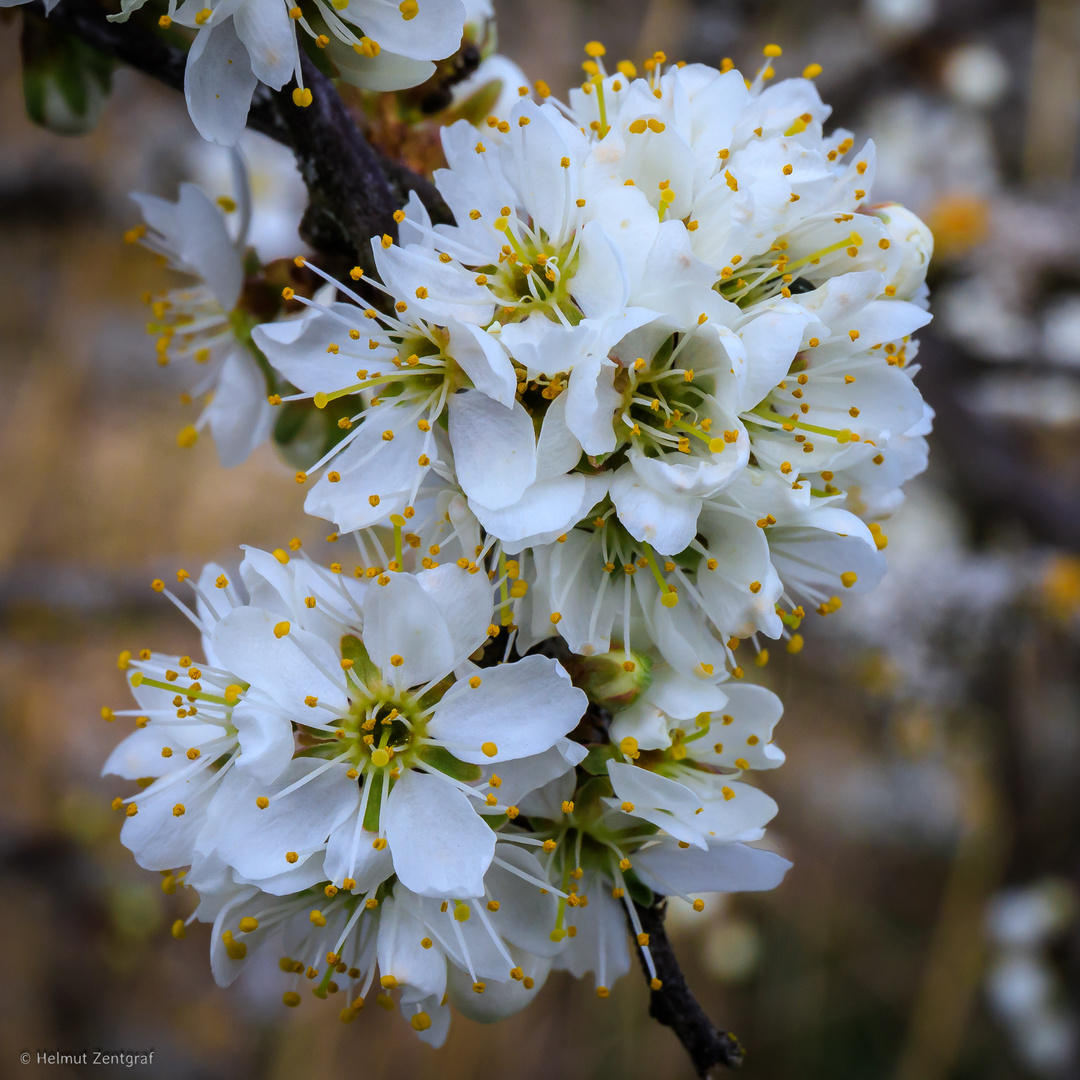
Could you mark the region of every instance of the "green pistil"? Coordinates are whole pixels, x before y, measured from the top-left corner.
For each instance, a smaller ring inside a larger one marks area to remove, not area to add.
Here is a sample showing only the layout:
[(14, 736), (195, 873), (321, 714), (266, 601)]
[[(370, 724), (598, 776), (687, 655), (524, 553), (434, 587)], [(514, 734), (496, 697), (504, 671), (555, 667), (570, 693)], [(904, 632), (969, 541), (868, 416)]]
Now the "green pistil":
[[(150, 678), (137, 672), (136, 674), (142, 676), (138, 682), (132, 682), (132, 686), (144, 685), (174, 692), (189, 700), (200, 700), (224, 706), (236, 705), (236, 701), (231, 702), (222, 696), (210, 694), (204, 691), (187, 690), (175, 683), (170, 683)], [(246, 683), (242, 688), (247, 689)]]
[(841, 443), (852, 441), (852, 432), (848, 429), (832, 429), (810, 424), (800, 420), (787, 417), (778, 412), (764, 413), (760, 410), (767, 407), (758, 405), (749, 414), (782, 428), (787, 424), (800, 430), (832, 438)]
[(423, 370), (419, 369), (404, 371), (397, 369), (392, 373), (369, 379), (329, 393), (319, 392), (314, 395), (313, 402), (318, 409), (324, 409), (329, 402), (342, 397), (374, 386), (385, 385), (400, 381), (406, 378), (414, 378), (424, 376), (430, 377), (436, 373), (429, 370)]

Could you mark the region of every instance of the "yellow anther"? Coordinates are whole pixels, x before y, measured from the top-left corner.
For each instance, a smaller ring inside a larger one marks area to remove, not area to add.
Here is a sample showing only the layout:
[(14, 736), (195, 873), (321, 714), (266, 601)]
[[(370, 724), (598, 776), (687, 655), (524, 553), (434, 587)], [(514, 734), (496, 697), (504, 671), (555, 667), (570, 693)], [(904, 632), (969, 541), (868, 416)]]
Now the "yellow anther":
[(285, 860), (291, 864), (295, 864), (298, 860), (299, 857), (297, 852), (291, 851), (285, 853)]
[(275, 637), (279, 639), (289, 634), (291, 627), (290, 621), (281, 621), (275, 625), (273, 630)]
[(177, 445), (182, 448), (190, 448), (197, 442), (199, 437), (198, 432), (194, 426), (189, 424), (182, 428), (177, 435)]
[(628, 801), (624, 801), (621, 805), (622, 810), (627, 813), (632, 813), (635, 808), (635, 803)]
[(410, 1018), (410, 1023), (413, 1029), (419, 1032), (427, 1030), (431, 1025), (431, 1019), (427, 1012), (419, 1011)]
[(632, 736), (626, 736), (620, 741), (619, 746), (620, 751), (627, 757), (636, 758), (639, 753), (639, 748), (637, 740)]

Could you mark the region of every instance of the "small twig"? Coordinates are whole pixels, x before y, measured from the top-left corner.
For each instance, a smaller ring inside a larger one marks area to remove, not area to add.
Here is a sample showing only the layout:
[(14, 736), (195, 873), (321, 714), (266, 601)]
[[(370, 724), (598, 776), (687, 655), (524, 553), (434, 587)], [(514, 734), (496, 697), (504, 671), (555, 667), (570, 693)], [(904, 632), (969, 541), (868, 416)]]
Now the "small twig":
[[(661, 985), (660, 989), (651, 991), (649, 1013), (653, 1019), (671, 1028), (691, 1058), (698, 1076), (704, 1079), (717, 1064), (736, 1069), (743, 1063), (745, 1051), (733, 1033), (718, 1031), (695, 998), (684, 977), (665, 929), (666, 900), (661, 900), (649, 907), (634, 903), (642, 930), (649, 935), (648, 947)], [(642, 950), (638, 947), (638, 957), (647, 980), (651, 978)]]
[(301, 227), (301, 236), (319, 252), (346, 257), (367, 253), (370, 237), (382, 234), (397, 235), (393, 214), (398, 207), (378, 158), (357, 127), (330, 79), (321, 73), (306, 56), (300, 56), (305, 85), (312, 91), (312, 105), (301, 109), (292, 104), (290, 88), (272, 94), (274, 110), (283, 125), (308, 192), (308, 204)]

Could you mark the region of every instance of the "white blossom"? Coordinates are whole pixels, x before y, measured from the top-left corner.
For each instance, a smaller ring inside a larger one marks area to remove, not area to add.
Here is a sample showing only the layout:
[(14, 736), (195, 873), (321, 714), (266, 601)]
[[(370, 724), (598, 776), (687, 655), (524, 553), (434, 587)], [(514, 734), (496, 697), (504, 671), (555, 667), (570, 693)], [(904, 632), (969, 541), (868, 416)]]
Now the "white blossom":
[[(171, 267), (198, 279), (196, 284), (148, 298), (154, 318), (148, 329), (156, 336), (156, 353), (159, 365), (175, 362), (193, 367), (190, 397), (205, 397), (206, 403), (197, 421), (180, 431), (180, 445), (192, 445), (201, 430), (210, 429), (223, 465), (237, 465), (270, 436), (274, 412), (268, 401), (267, 380), (250, 342), (250, 318), (239, 308), (245, 275), (244, 259), (250, 212), (250, 194), (242, 164), (235, 158), (239, 204), (220, 199), (216, 204), (195, 184), (182, 183), (176, 203), (149, 194), (133, 194), (147, 224), (128, 231), (128, 240), (140, 241), (166, 259)], [(225, 207), (240, 217), (236, 237), (230, 231)]]

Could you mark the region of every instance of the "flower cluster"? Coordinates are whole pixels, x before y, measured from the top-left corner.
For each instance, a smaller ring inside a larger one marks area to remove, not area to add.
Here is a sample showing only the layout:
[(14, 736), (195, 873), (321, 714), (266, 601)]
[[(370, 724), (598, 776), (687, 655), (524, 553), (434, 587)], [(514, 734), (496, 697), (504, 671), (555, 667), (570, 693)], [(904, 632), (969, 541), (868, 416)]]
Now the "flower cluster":
[(899, 505), (901, 484), (923, 468), (930, 413), (913, 383), (916, 330), (928, 322), (923, 281), (932, 241), (923, 224), (900, 206), (866, 206), (875, 161), (871, 143), (856, 153), (848, 132), (823, 132), (827, 111), (808, 76), (769, 85), (770, 65), (748, 83), (738, 71), (649, 62), (643, 79), (625, 61), (614, 75), (603, 72), (601, 46), (593, 45), (590, 79), (563, 105), (540, 86), (541, 104), (524, 96), (505, 119), (491, 116), (481, 131), (462, 121), (442, 133), (448, 167), (434, 176), (457, 224), (433, 226), (415, 196), (399, 217), (400, 238), (373, 241), (378, 282), (356, 270), (331, 303), (307, 301), (304, 316), (255, 328), (252, 338), (274, 367), (319, 409), (352, 395), (360, 407), (338, 422), (347, 433), (319, 465), (305, 508), (349, 531), (387, 524), (434, 484), (458, 489), (488, 540), (491, 558), (515, 580), (503, 618), (525, 649), (556, 633), (578, 654), (653, 648), (682, 673), (708, 678), (737, 666), (732, 649), (741, 637), (793, 637), (808, 606), (824, 615), (839, 608), (844, 591), (871, 587), (883, 572), (881, 519)]
[(137, 703), (136, 726), (105, 767), (142, 788), (114, 805), (128, 814), (122, 837), (141, 864), (199, 892), (193, 919), (212, 923), (213, 974), (230, 983), (260, 946), (278, 950), (289, 1006), (309, 981), (317, 998), (342, 993), (342, 1020), (353, 1019), (372, 989), (433, 1044), (446, 1037), (450, 1004), (476, 1019), (493, 1020), (523, 1007), (553, 968), (593, 977), (599, 997), (630, 967), (629, 926), (655, 990), (663, 986), (638, 909), (670, 895), (704, 909), (703, 893), (775, 888), (790, 863), (758, 845), (777, 806), (748, 776), (784, 762), (772, 736), (783, 706), (771, 691), (745, 683), (735, 650), (749, 638), (759, 666), (769, 659), (761, 639), (783, 639), (797, 653), (806, 607), (830, 615), (845, 591), (871, 588), (884, 571), (881, 521), (900, 504), (902, 483), (923, 469), (930, 414), (914, 384), (915, 332), (928, 321), (924, 279), (932, 242), (924, 225), (902, 207), (867, 205), (875, 155), (843, 131), (828, 132), (812, 69), (773, 85), (775, 45), (749, 81), (731, 66), (668, 65), (662, 54), (606, 72), (602, 45), (589, 45), (585, 84), (560, 103), (545, 84), (492, 94), (507, 112), (441, 129), (446, 166), (433, 176), (455, 224), (434, 224), (415, 194), (397, 215), (398, 235), (373, 239), (374, 274), (357, 265), (343, 283), (304, 257), (264, 267), (244, 252), (245, 204), (238, 227), (193, 187), (172, 204), (141, 196), (147, 227), (134, 235), (206, 284), (152, 299), (159, 357), (205, 364), (203, 418), (227, 463), (240, 460), (293, 410), (322, 424), (298, 475), (310, 514), (335, 522), (329, 540), (357, 553), (323, 568), (300, 549), (246, 550), (238, 578), (213, 565), (194, 580), (194, 611), (169, 594), (201, 631), (204, 658), (122, 654)]
[[(289, 551), (247, 550), (236, 582), (212, 565), (195, 578), (178, 573), (195, 591), (195, 611), (175, 600), (200, 629), (204, 658), (122, 654), (138, 708), (104, 714), (135, 717), (135, 727), (106, 762), (105, 773), (140, 782), (140, 792), (113, 804), (127, 815), (121, 837), (141, 865), (198, 890), (201, 901), (191, 918), (213, 923), (211, 962), (217, 981), (230, 984), (262, 945), (279, 950), (287, 1006), (309, 980), (317, 997), (342, 992), (342, 1020), (355, 1018), (377, 974), (383, 1003), (399, 1000), (414, 1029), (436, 1045), (446, 1036), (449, 1000), (464, 1014), (491, 1020), (523, 1008), (553, 966), (595, 974), (601, 996), (629, 964), (622, 907), (634, 921), (633, 890), (665, 894), (772, 887), (784, 875), (786, 860), (741, 842), (758, 839), (776, 807), (767, 796), (725, 773), (778, 764), (783, 756), (768, 744), (780, 707), (771, 693), (749, 686), (734, 696), (662, 675), (623, 717), (620, 744), (589, 750), (569, 738), (588, 702), (557, 660), (535, 655), (489, 668), (475, 664), (492, 632), (493, 591), (476, 563), (348, 576), (338, 563), (325, 570), (306, 558), (294, 540)], [(658, 742), (654, 733), (671, 727), (671, 745), (641, 770), (631, 762)], [(589, 780), (581, 786), (574, 766), (583, 764)]]

